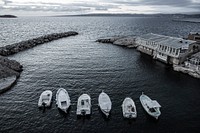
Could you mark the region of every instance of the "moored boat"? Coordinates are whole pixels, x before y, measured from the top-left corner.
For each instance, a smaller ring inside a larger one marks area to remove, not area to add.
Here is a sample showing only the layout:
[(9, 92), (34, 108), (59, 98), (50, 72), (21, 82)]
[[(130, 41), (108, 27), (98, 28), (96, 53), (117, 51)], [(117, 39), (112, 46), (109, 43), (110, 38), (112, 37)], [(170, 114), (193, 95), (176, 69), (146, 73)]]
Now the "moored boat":
[(91, 113), (91, 99), (89, 95), (87, 94), (82, 94), (78, 99), (77, 106), (77, 110), (76, 114), (79, 115), (90, 115)]
[(161, 114), (160, 110), (161, 106), (156, 100), (152, 100), (146, 95), (142, 93), (142, 95), (140, 97), (140, 101), (143, 107), (148, 114), (153, 117), (157, 119), (158, 119)]
[(70, 98), (68, 92), (63, 88), (61, 88), (57, 91), (56, 96), (56, 103), (57, 107), (66, 113), (67, 113), (67, 111), (71, 104)]
[(122, 105), (122, 109), (124, 118), (136, 118), (137, 117), (137, 113), (136, 108), (134, 101), (130, 98), (128, 97), (126, 97), (123, 102)]
[(98, 101), (99, 106), (101, 110), (103, 113), (104, 115), (105, 113), (106, 117), (108, 117), (112, 107), (112, 103), (109, 96), (104, 92), (102, 91), (99, 96)]
[(39, 99), (38, 104), (39, 109), (41, 107), (50, 107), (52, 99), (52, 91), (48, 90), (47, 90), (43, 92), (42, 92)]

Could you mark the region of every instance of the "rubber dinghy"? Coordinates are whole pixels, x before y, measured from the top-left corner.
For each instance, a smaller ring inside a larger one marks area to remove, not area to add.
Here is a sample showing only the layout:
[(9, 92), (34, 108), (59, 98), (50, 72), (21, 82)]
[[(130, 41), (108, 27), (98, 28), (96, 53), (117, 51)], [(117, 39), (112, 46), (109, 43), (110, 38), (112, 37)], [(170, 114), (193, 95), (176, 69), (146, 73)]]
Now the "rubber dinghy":
[(148, 96), (142, 93), (142, 95), (140, 97), (140, 101), (143, 107), (148, 114), (153, 117), (157, 119), (158, 119), (158, 118), (161, 114), (160, 109), (161, 105), (155, 100), (151, 100)]
[(77, 106), (77, 110), (76, 114), (79, 115), (84, 115), (82, 116), (86, 115), (90, 115), (91, 113), (91, 99), (89, 95), (87, 94), (82, 94), (78, 99)]
[(102, 91), (99, 96), (98, 100), (99, 106), (101, 110), (103, 113), (104, 115), (105, 113), (106, 117), (108, 117), (112, 107), (112, 103), (109, 96), (104, 92)]
[(45, 90), (45, 91), (41, 93), (38, 103), (38, 107), (40, 108), (41, 107), (50, 107), (52, 99), (52, 91), (48, 90)]
[(66, 113), (67, 113), (67, 111), (71, 104), (70, 98), (68, 92), (63, 88), (61, 88), (57, 91), (56, 96), (56, 103), (57, 107)]
[(125, 98), (122, 105), (122, 109), (124, 118), (136, 118), (137, 117), (137, 113), (135, 104), (133, 100), (131, 98), (127, 97), (128, 98)]

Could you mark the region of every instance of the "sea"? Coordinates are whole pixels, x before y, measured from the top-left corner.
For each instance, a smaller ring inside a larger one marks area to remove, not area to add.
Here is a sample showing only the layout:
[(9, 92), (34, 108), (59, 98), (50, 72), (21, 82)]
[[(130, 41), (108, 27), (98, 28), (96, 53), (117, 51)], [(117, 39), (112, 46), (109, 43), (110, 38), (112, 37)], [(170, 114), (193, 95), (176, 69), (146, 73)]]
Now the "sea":
[[(77, 31), (79, 35), (61, 39), (37, 46), (31, 49), (9, 56), (10, 59), (16, 60), (23, 65), (23, 70), (20, 77), (15, 85), (8, 91), (0, 95), (0, 133), (37, 133), (41, 132), (56, 133), (154, 133), (200, 133), (200, 80), (185, 74), (173, 71), (172, 66), (160, 62), (152, 59), (152, 58), (133, 49), (95, 42), (98, 38), (104, 38), (116, 36), (137, 36), (148, 33), (153, 33), (177, 37), (186, 37), (191, 32), (200, 31), (200, 23), (192, 23), (188, 22), (174, 21), (171, 18), (163, 17), (102, 17), (20, 17), (13, 19), (0, 19), (0, 46), (4, 46), (48, 34), (70, 31)], [(157, 121), (147, 114), (140, 103), (139, 98), (142, 92), (160, 103), (161, 107), (161, 115)], [(76, 113), (78, 96), (85, 93), (91, 95), (92, 111), (90, 118), (86, 117), (77, 118)], [(71, 105), (68, 115), (57, 109), (55, 102), (55, 96), (57, 91), (60, 87), (64, 88), (68, 91), (71, 101)], [(122, 101), (127, 97), (131, 97), (135, 102), (138, 115), (136, 119), (124, 119), (122, 113)], [(110, 116), (107, 120), (98, 107), (98, 97), (102, 90), (110, 96), (112, 103), (112, 108)], [(37, 104), (41, 93), (46, 90), (51, 90), (53, 94), (52, 106), (44, 110), (38, 108)]]

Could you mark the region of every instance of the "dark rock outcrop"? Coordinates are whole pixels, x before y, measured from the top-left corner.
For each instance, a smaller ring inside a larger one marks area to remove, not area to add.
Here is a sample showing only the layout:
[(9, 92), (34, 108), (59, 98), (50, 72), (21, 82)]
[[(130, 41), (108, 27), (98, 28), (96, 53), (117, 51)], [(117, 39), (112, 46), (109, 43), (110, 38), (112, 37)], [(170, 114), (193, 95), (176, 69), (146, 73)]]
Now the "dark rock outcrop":
[(19, 52), (33, 47), (41, 44), (49, 42), (55, 40), (66, 37), (78, 35), (78, 33), (73, 31), (68, 31), (70, 32), (59, 33), (55, 33), (47, 35), (32, 39), (25, 41), (24, 41), (10, 45), (7, 45), (3, 47), (0, 47), (0, 55), (5, 56), (11, 55)]
[(96, 40), (96, 42), (105, 43), (109, 43), (113, 44), (116, 40), (120, 39), (122, 37), (113, 37), (109, 38), (105, 38)]
[(106, 43), (110, 43), (115, 45), (127, 47), (132, 48), (136, 48), (137, 46), (137, 44), (135, 42), (136, 37), (134, 36), (131, 36), (127, 37), (115, 37), (100, 39), (99, 39), (95, 42)]

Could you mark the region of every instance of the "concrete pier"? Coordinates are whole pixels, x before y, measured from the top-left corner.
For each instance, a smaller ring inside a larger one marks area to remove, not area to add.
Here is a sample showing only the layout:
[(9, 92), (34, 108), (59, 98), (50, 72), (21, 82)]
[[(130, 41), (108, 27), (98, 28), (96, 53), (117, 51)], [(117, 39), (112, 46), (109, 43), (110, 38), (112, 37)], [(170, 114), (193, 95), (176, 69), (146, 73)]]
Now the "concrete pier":
[(16, 76), (11, 76), (6, 78), (0, 79), (0, 94), (10, 89), (12, 85), (16, 82), (17, 78)]

